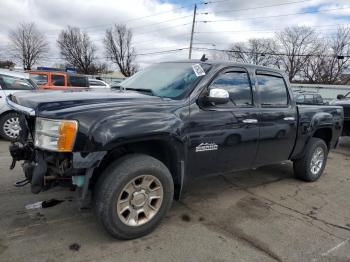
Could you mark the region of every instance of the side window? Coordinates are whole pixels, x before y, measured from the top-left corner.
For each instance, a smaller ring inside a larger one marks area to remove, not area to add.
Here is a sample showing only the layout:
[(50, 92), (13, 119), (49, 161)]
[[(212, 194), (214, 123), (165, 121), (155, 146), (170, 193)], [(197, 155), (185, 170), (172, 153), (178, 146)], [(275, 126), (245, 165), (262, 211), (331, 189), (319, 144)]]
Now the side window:
[(2, 75), (1, 77), (0, 75), (0, 84), (2, 89), (5, 90), (28, 90), (35, 89), (35, 88), (32, 84), (29, 79), (20, 78), (16, 77)]
[(319, 104), (323, 104), (323, 99), (320, 95), (316, 95), (316, 102)]
[(284, 81), (282, 77), (275, 76), (269, 75), (259, 75), (258, 73), (257, 78), (259, 87), (260, 97), (260, 102), (262, 107), (287, 107), (288, 105), (288, 98), (287, 89)]
[(299, 95), (297, 96), (296, 97), (296, 102), (299, 103), (303, 103), (304, 101), (304, 95)]
[(44, 85), (48, 83), (48, 75), (46, 74), (32, 74), (31, 72), (30, 77), (37, 85)]
[(90, 86), (104, 86), (106, 85), (102, 82), (93, 80), (89, 80), (89, 81)]
[(314, 102), (314, 95), (312, 94), (306, 94), (305, 97), (305, 103), (310, 104), (314, 104), (315, 100)]
[(80, 87), (89, 87), (88, 82), (86, 77), (82, 76), (69, 75), (69, 84), (68, 84), (69, 86)]
[(59, 75), (51, 74), (51, 77), (52, 85), (57, 86), (65, 86), (65, 79), (64, 75)]
[(235, 106), (253, 106), (252, 92), (250, 83), (248, 75), (246, 72), (227, 72), (219, 75), (217, 77), (211, 84), (210, 89), (214, 88), (218, 88), (223, 89), (229, 92), (230, 98), (231, 103), (224, 105), (220, 105), (220, 107)]

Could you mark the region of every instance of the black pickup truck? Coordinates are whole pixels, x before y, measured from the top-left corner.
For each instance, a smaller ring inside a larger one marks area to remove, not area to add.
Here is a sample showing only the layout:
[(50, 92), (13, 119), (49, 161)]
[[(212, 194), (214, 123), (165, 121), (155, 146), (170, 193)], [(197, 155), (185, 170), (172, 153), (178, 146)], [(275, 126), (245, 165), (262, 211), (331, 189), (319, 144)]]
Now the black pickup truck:
[(330, 102), (331, 106), (332, 105), (342, 106), (344, 111), (344, 120), (342, 136), (350, 136), (350, 92), (347, 92), (345, 95), (341, 94), (337, 95), (337, 99)]
[(30, 182), (33, 194), (44, 191), (67, 180), (78, 188), (79, 198), (86, 201), (90, 195), (97, 216), (109, 233), (118, 238), (130, 239), (142, 236), (152, 231), (165, 215), (174, 199), (179, 199), (184, 186), (189, 180), (209, 175), (254, 168), (287, 160), (293, 161), (295, 176), (306, 181), (316, 181), (325, 169), (328, 151), (336, 146), (343, 127), (343, 108), (338, 106), (296, 106), (288, 81), (279, 71), (263, 67), (230, 63), (190, 60), (162, 63), (151, 66), (122, 82), (118, 89), (107, 91), (78, 90), (74, 91), (38, 91), (17, 93), (7, 98), (8, 105), (19, 113), (21, 130), (19, 141), (11, 144), (10, 152), (14, 160), (12, 166), (21, 159), (26, 180)]

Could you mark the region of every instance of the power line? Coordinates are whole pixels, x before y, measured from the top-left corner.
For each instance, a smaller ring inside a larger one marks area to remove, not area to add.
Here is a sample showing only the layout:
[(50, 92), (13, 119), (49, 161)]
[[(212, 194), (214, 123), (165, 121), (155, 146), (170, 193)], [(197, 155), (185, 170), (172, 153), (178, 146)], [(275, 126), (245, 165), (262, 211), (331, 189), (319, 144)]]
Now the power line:
[(245, 51), (235, 50), (225, 49), (207, 48), (201, 48), (195, 47), (192, 49), (200, 50), (217, 51), (221, 52), (234, 53), (248, 54), (261, 55), (281, 56), (289, 56), (308, 57), (316, 57), (314, 56), (321, 57), (340, 57), (338, 56), (350, 58), (350, 55), (322, 55), (304, 54), (292, 54), (294, 55), (283, 53), (265, 52), (255, 52)]
[[(175, 12), (173, 11), (184, 9), (189, 6), (193, 6), (194, 4), (203, 5), (211, 4), (219, 2), (228, 1), (233, 1), (231, 0), (220, 0), (218, 1), (212, 1), (196, 2), (189, 4), (183, 5), (177, 8), (174, 8), (168, 11), (161, 12), (141, 17), (131, 18), (133, 19), (123, 20), (116, 23), (119, 23), (125, 23), (133, 21), (142, 20), (148, 18), (157, 16), (168, 13)], [(103, 27), (108, 26), (116, 24), (114, 23), (109, 23), (107, 24), (102, 24), (91, 26), (80, 28), (83, 29), (87, 29), (99, 27)], [(187, 17), (192, 17), (192, 14), (188, 16), (182, 17), (174, 19), (166, 20), (155, 24), (163, 23), (180, 19)], [(149, 24), (147, 25), (139, 26), (135, 27), (131, 27), (130, 29), (134, 29), (136, 28), (150, 26), (154, 24)], [(62, 30), (60, 29), (54, 29), (50, 30), (45, 31), (47, 32), (60, 31)], [(303, 0), (306, 1), (312, 1), (310, 0)]]
[(247, 8), (238, 9), (228, 10), (223, 10), (212, 12), (206, 12), (200, 14), (206, 14), (204, 15), (211, 14), (225, 13), (234, 12), (250, 10), (253, 10), (265, 8), (280, 6), (286, 5), (290, 5), (300, 3), (309, 2), (312, 0), (304, 0), (300, 1), (288, 2), (276, 4), (271, 5), (267, 5), (255, 7)]
[[(275, 32), (279, 30), (283, 30), (285, 28), (275, 28), (277, 29), (269, 30), (236, 30), (230, 31), (232, 30), (224, 31), (202, 31), (196, 32), (196, 34), (200, 34), (215, 33), (234, 33), (251, 32)], [(325, 27), (342, 26), (347, 26), (350, 24), (333, 24), (331, 25), (310, 26), (306, 26), (309, 28), (316, 28)]]
[(180, 48), (168, 50), (160, 51), (156, 52), (146, 53), (137, 54), (137, 56), (157, 55), (162, 54), (171, 53), (175, 52), (182, 51), (189, 49), (188, 47), (182, 47), (184, 48)]
[(132, 33), (136, 35), (134, 36), (137, 36), (150, 33), (152, 32), (156, 32), (166, 30), (170, 28), (173, 28), (186, 26), (192, 24), (190, 23), (184, 23), (186, 24), (175, 25), (162, 28), (148, 31), (139, 33)]
[[(137, 54), (137, 56), (145, 56), (158, 55), (172, 53), (187, 50), (190, 48), (186, 47), (182, 47), (184, 48), (180, 48), (167, 50), (153, 52), (141, 53)], [(49, 57), (47, 58), (42, 59), (44, 60), (64, 60), (64, 58), (60, 57)], [(1, 59), (11, 59), (13, 58), (5, 57)]]
[(208, 20), (196, 21), (199, 23), (211, 23), (222, 22), (237, 21), (250, 20), (259, 19), (272, 18), (290, 16), (295, 15), (306, 14), (321, 13), (326, 12), (339, 10), (350, 9), (350, 7), (345, 7), (341, 8), (327, 9), (322, 10), (308, 11), (303, 12), (286, 14), (270, 16), (255, 17), (245, 18), (232, 19), (216, 20), (212, 20), (206, 21)]

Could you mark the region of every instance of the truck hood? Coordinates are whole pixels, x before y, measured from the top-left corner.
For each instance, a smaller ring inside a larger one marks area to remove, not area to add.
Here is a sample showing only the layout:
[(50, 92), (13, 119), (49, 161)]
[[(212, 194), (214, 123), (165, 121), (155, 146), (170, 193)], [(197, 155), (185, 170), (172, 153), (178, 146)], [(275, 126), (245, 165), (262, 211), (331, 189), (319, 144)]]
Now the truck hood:
[(157, 104), (157, 101), (164, 101), (164, 98), (142, 94), (138, 92), (132, 91), (106, 90), (88, 90), (65, 90), (53, 91), (39, 90), (22, 92), (18, 92), (9, 96), (8, 99), (12, 102), (20, 106), (17, 110), (22, 111), (26, 108), (35, 112), (35, 115), (40, 115), (44, 112), (60, 111), (64, 110), (66, 112), (73, 110), (90, 110), (94, 108), (109, 107), (115, 106), (117, 101), (119, 106), (122, 104), (128, 104), (141, 105), (145, 103), (153, 103)]

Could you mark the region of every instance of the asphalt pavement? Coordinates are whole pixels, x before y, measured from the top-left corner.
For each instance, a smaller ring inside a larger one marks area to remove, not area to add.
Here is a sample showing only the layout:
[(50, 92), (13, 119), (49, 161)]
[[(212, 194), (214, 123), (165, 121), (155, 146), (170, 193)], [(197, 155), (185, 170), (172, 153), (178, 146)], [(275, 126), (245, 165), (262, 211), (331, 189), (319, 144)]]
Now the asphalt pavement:
[[(66, 189), (58, 188), (36, 195), (31, 194), (29, 186), (18, 188), (13, 187), (14, 182), (23, 179), (23, 174), (18, 164), (13, 171), (9, 171), (11, 160), (7, 151), (8, 143), (0, 140), (0, 261), (22, 262), (82, 261), (244, 261), (350, 261), (350, 138), (343, 138), (337, 150), (330, 153), (325, 172), (318, 182), (306, 183), (295, 179), (290, 162), (237, 173), (194, 181), (185, 193), (182, 200), (174, 203), (170, 211), (157, 230), (145, 237), (129, 241), (120, 241), (110, 237), (97, 222), (91, 210), (78, 210), (75, 193)], [(52, 207), (27, 210), (26, 205), (52, 199), (63, 200)]]

